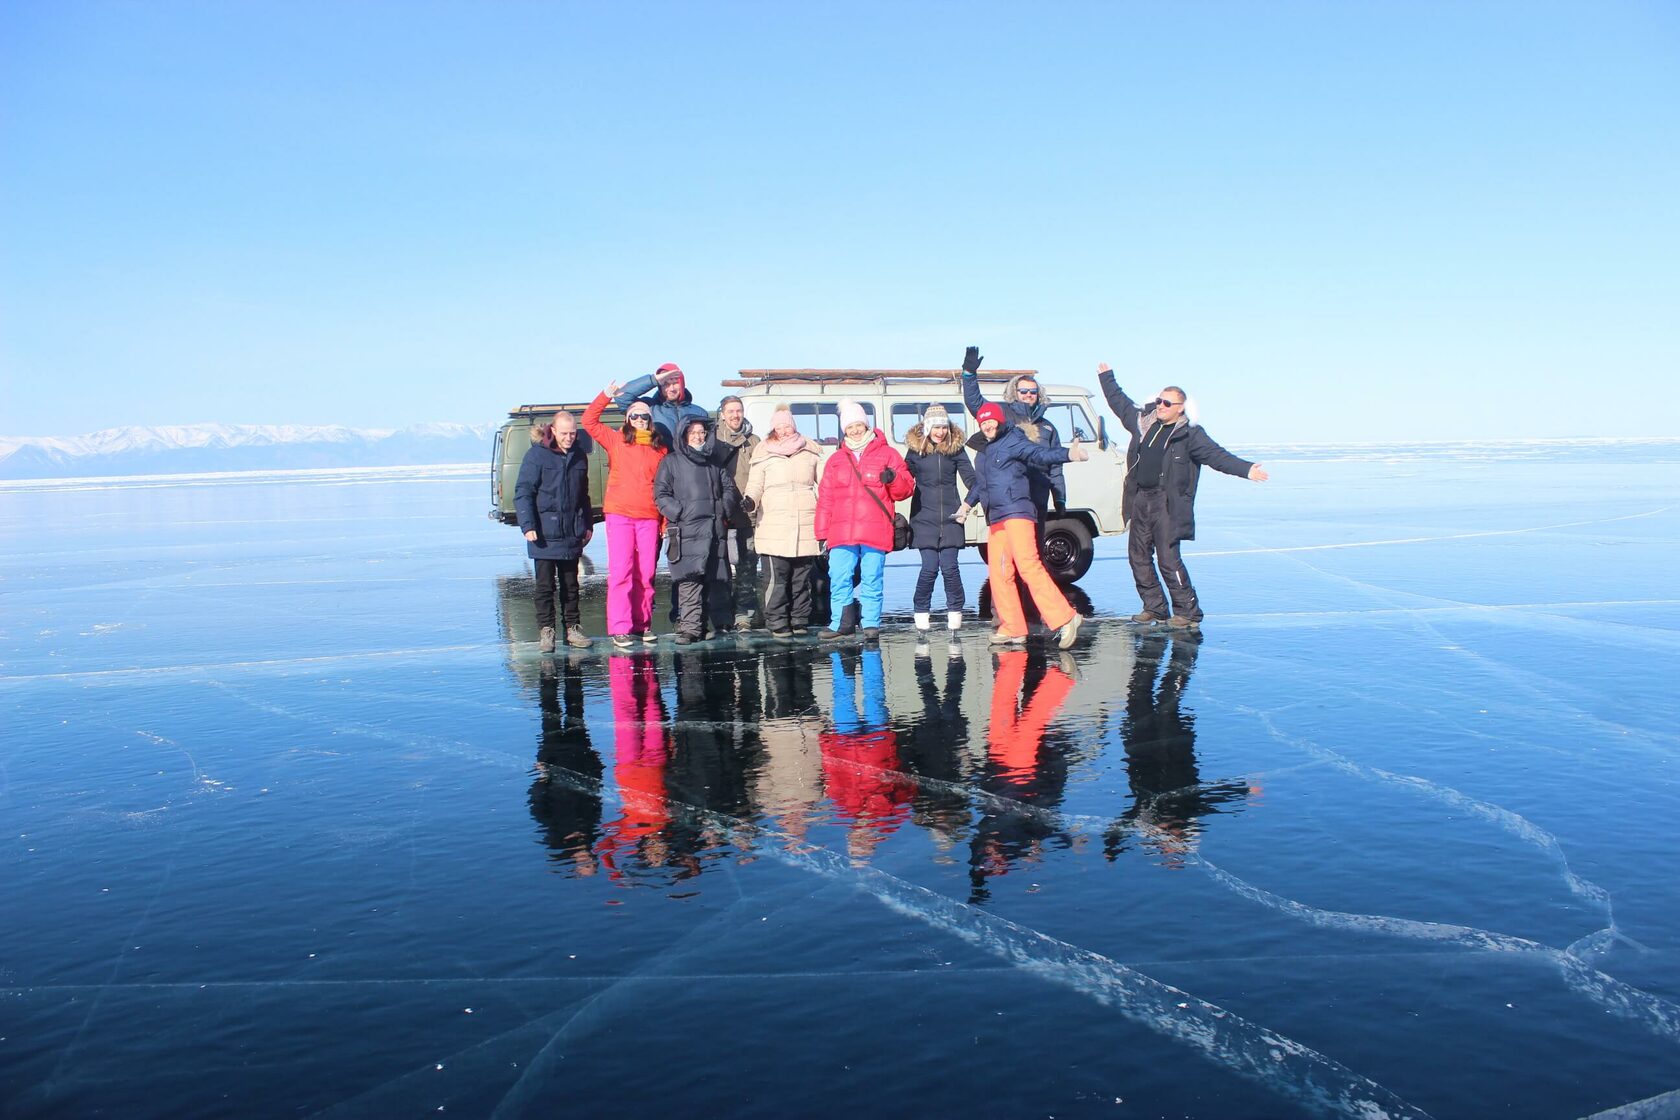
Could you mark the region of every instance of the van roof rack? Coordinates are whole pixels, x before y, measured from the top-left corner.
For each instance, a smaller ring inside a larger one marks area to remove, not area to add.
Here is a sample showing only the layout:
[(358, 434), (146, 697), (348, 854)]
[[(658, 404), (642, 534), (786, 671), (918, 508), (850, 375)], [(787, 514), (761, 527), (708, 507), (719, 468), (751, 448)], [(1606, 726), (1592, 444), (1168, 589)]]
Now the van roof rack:
[[(741, 369), (739, 378), (721, 381), (725, 387), (750, 387), (770, 383), (799, 383), (854, 384), (899, 379), (953, 381), (960, 375), (961, 370), (901, 369)], [(1037, 377), (1037, 371), (1025, 369), (1001, 370), (981, 370), (979, 377), (986, 381), (1004, 380), (1023, 375)]]

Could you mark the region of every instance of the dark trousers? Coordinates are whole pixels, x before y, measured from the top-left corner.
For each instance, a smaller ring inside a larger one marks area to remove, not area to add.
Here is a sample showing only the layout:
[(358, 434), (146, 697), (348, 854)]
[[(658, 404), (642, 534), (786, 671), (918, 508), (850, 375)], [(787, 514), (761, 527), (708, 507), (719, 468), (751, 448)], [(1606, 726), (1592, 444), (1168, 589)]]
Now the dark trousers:
[(763, 624), (772, 631), (807, 627), (812, 620), (812, 571), (819, 557), (788, 557), (767, 555), (763, 558), (766, 571), (763, 601)]
[(573, 558), (558, 560), (534, 560), (536, 580), (535, 602), (538, 627), (552, 627), (556, 625), (556, 582), (558, 584), (561, 613), (565, 627), (578, 626), (580, 619), (579, 609), (580, 597), (578, 576), (579, 559)]
[[(1180, 555), (1179, 543), (1173, 534), (1168, 515), (1165, 492), (1159, 488), (1138, 490), (1134, 503), (1133, 515), (1129, 528), (1128, 556), (1143, 609), (1163, 619), (1173, 613), (1198, 622), (1203, 617), (1196, 594)], [(1169, 612), (1166, 594), (1171, 596), (1171, 608)], [(1159, 566), (1160, 578), (1155, 574)], [(1165, 583), (1166, 595), (1161, 587)]]
[(956, 547), (946, 548), (920, 548), (921, 566), (913, 597), (913, 609), (918, 612), (927, 612), (931, 610), (932, 596), (936, 575), (942, 575), (947, 612), (962, 610), (965, 605), (965, 593), (958, 566), (961, 549)]
[[(696, 637), (704, 635), (709, 615), (712, 631), (722, 631), (732, 626), (733, 620), (727, 593), (729, 574), (722, 540), (713, 539), (700, 574), (672, 580), (672, 617), (678, 631)], [(691, 547), (689, 542), (684, 542), (683, 548)]]
[(739, 529), (731, 528), (729, 534), (727, 554), (732, 577), (728, 584), (733, 593), (733, 613), (736, 617), (746, 616), (750, 619), (760, 612), (759, 593), (759, 557), (754, 548), (754, 535), (751, 529)]

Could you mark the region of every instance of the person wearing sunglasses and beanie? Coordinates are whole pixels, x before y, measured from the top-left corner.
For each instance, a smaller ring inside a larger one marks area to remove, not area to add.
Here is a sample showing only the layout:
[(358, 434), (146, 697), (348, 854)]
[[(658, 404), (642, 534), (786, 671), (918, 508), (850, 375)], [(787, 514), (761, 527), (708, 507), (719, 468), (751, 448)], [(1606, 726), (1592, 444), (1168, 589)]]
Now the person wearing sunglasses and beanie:
[(1105, 363), (1098, 366), (1099, 382), (1108, 404), (1130, 434), (1122, 513), (1128, 525), (1128, 556), (1143, 609), (1132, 620), (1148, 625), (1163, 622), (1176, 629), (1198, 628), (1204, 615), (1180, 553), (1180, 543), (1195, 538), (1194, 505), (1201, 467), (1262, 483), (1270, 477), (1260, 464), (1244, 460), (1222, 448), (1185, 415), (1186, 391), (1171, 385), (1140, 406), (1121, 389), (1111, 368)]
[(654, 482), (660, 463), (671, 447), (663, 433), (654, 426), (652, 408), (644, 401), (634, 401), (628, 406), (625, 424), (616, 432), (600, 420), (610, 400), (620, 392), (615, 382), (598, 395), (585, 410), (582, 419), (583, 427), (608, 456), (608, 474), (602, 502), (607, 538), (608, 557), (607, 628), (614, 646), (629, 649), (638, 639), (648, 645), (657, 640), (650, 627), (654, 596), (653, 582), (663, 524), (654, 496)]

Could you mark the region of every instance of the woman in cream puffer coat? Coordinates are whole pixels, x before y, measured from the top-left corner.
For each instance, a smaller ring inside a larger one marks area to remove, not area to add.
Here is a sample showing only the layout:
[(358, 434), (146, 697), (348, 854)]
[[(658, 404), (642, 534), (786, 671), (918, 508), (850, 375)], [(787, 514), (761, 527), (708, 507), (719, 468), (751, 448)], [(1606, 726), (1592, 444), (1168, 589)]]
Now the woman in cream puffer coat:
[(819, 454), (815, 445), (796, 430), (790, 408), (783, 406), (772, 415), (772, 433), (753, 449), (742, 504), (753, 520), (757, 554), (764, 558), (765, 580), (761, 596), (765, 626), (778, 638), (806, 632), (812, 613), (812, 570), (821, 550), (814, 530)]

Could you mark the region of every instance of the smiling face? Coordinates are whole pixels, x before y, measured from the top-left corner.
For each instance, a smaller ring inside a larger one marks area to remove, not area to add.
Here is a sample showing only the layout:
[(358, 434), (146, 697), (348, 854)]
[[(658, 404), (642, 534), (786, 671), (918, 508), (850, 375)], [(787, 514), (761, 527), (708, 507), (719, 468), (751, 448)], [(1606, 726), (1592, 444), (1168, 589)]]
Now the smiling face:
[(576, 419), (569, 413), (559, 413), (553, 422), (552, 431), (555, 443), (562, 452), (569, 451), (575, 442), (577, 433)]
[(627, 420), (635, 431), (639, 432), (651, 430), (651, 410), (644, 405), (633, 405), (627, 414)]
[(705, 425), (696, 421), (690, 423), (686, 429), (685, 438), (688, 445), (693, 448), (699, 448), (704, 445), (707, 436)]
[(949, 426), (945, 423), (936, 423), (927, 427), (927, 437), (933, 444), (942, 444), (949, 433)]
[(790, 411), (783, 410), (776, 412), (773, 416), (773, 432), (778, 439), (789, 439), (797, 430), (793, 416)]
[(868, 424), (861, 421), (857, 421), (846, 426), (845, 431), (846, 436), (855, 441), (863, 438), (869, 430)]
[(1156, 400), (1156, 416), (1164, 423), (1170, 424), (1175, 423), (1182, 417), (1185, 399), (1182, 393), (1175, 389), (1169, 388), (1161, 391)]
[(1023, 378), (1017, 383), (1016, 390), (1017, 402), (1031, 407), (1039, 402), (1040, 390), (1038, 383), (1030, 378)]
[(744, 422), (744, 409), (741, 401), (731, 401), (724, 404), (719, 413), (720, 420), (730, 432), (736, 432), (740, 430)]
[(662, 386), (661, 391), (664, 399), (671, 402), (679, 402), (683, 395), (685, 387), (681, 378), (674, 377)]
[(988, 418), (980, 421), (979, 425), (982, 432), (988, 440), (995, 439), (1001, 424), (996, 419)]

